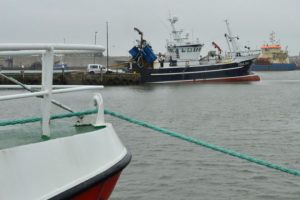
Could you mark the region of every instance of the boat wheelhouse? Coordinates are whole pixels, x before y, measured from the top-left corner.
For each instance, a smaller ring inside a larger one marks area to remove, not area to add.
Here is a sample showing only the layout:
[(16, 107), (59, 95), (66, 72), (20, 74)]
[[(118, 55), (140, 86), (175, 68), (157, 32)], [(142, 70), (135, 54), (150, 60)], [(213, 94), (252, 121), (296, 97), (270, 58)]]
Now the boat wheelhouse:
[(175, 26), (175, 24), (178, 20), (178, 17), (170, 17), (168, 20), (170, 23), (172, 30), (170, 36), (170, 40), (167, 40), (167, 44), (166, 48), (167, 50), (166, 57), (176, 60), (198, 60), (200, 57), (201, 50), (204, 44), (200, 43), (198, 38), (196, 41), (192, 41), (189, 37), (189, 33), (185, 33), (182, 29), (178, 30)]

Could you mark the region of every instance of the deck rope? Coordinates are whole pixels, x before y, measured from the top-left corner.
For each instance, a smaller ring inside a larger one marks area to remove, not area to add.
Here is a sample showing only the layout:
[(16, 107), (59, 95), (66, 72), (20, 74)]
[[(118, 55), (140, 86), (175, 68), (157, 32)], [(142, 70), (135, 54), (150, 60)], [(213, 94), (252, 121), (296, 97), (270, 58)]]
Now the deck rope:
[[(300, 176), (300, 172), (299, 170), (287, 168), (267, 161), (258, 159), (245, 154), (239, 153), (233, 150), (228, 149), (212, 144), (206, 142), (192, 137), (187, 136), (183, 134), (172, 131), (143, 121), (132, 118), (122, 114), (105, 109), (104, 113), (137, 125), (142, 126), (173, 137), (192, 143), (196, 144), (200, 146), (229, 155), (235, 157), (263, 166), (283, 172), (297, 176)], [(60, 119), (70, 117), (88, 115), (92, 114), (97, 113), (97, 109), (89, 110), (79, 112), (70, 113), (64, 114), (52, 115), (50, 119)], [(42, 118), (39, 117), (35, 118), (20, 119), (14, 120), (0, 121), (0, 126), (5, 126), (9, 125), (22, 124), (28, 123), (37, 122), (42, 120)]]
[[(90, 109), (92, 110), (88, 110), (79, 112), (75, 112), (63, 114), (52, 115), (50, 118), (51, 120), (58, 119), (74, 117), (81, 117), (85, 115), (88, 115), (97, 113), (97, 109)], [(0, 126), (4, 126), (13, 125), (22, 124), (38, 122), (42, 121), (42, 118), (40, 117), (36, 117), (32, 118), (16, 119), (1, 121), (0, 122)]]

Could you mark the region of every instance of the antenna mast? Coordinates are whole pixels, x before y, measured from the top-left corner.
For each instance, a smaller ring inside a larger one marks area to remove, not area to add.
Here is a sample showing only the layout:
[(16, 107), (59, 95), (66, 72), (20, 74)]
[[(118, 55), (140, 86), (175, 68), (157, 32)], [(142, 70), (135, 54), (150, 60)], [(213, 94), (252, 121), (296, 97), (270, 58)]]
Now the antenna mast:
[(167, 20), (169, 20), (171, 25), (172, 31), (173, 40), (176, 41), (177, 44), (181, 44), (185, 41), (184, 40), (188, 39), (188, 36), (184, 37), (181, 36), (183, 32), (183, 30), (176, 30), (175, 25), (175, 24), (178, 20), (178, 18), (177, 17), (173, 17), (169, 16), (171, 17)]
[(229, 26), (229, 23), (227, 19), (225, 21), (228, 32), (228, 35), (227, 36), (232, 45), (233, 51), (234, 55), (235, 54), (239, 51), (237, 43), (237, 41), (235, 41), (239, 38), (237, 36), (233, 36), (233, 35)]

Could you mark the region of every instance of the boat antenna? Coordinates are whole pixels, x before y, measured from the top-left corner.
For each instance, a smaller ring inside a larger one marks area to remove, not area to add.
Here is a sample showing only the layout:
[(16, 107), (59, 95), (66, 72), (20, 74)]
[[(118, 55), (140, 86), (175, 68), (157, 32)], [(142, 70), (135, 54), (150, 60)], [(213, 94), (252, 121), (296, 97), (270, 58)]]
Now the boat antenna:
[(188, 38), (187, 34), (186, 37), (182, 37), (183, 30), (177, 30), (175, 26), (175, 24), (178, 20), (178, 17), (172, 17), (170, 16), (168, 20), (169, 20), (171, 26), (173, 39), (176, 43), (181, 44), (183, 41), (184, 43), (184, 40)]
[(270, 41), (271, 45), (275, 44), (275, 33), (273, 30), (270, 35)]

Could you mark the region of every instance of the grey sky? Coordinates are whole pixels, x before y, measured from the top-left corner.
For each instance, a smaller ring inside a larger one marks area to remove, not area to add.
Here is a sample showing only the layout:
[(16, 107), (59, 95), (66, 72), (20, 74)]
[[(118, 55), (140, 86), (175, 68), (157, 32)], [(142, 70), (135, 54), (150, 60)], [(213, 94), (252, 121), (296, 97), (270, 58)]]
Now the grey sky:
[(180, 18), (177, 27), (184, 29), (206, 45), (202, 53), (204, 55), (206, 50), (212, 49), (211, 42), (216, 41), (223, 49), (227, 50), (224, 34), (226, 30), (224, 19), (228, 19), (234, 33), (239, 36), (241, 45), (249, 44), (252, 48), (259, 47), (265, 41), (269, 41), (269, 34), (274, 30), (283, 47), (287, 46), (291, 55), (298, 55), (300, 50), (300, 0), (294, 0), (150, 0), (45, 0), (0, 0), (1, 15), (0, 19), (1, 25), (0, 42), (4, 43), (13, 42), (63, 42), (65, 37), (66, 43), (94, 43), (94, 32), (98, 30), (97, 43), (106, 46), (105, 22), (109, 21), (109, 42), (111, 55), (128, 55), (128, 50), (133, 46), (134, 42), (138, 37), (137, 33), (133, 31), (133, 27), (137, 27), (143, 31), (146, 39), (151, 42), (153, 49), (157, 52), (164, 52), (166, 40), (169, 36), (170, 26), (167, 20), (169, 13)]

